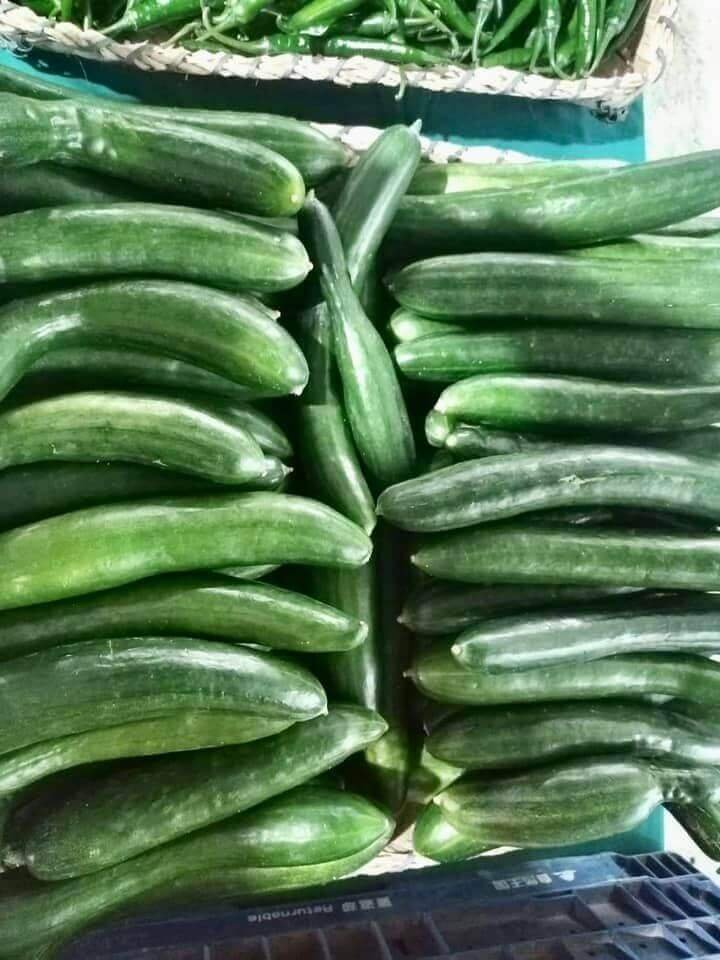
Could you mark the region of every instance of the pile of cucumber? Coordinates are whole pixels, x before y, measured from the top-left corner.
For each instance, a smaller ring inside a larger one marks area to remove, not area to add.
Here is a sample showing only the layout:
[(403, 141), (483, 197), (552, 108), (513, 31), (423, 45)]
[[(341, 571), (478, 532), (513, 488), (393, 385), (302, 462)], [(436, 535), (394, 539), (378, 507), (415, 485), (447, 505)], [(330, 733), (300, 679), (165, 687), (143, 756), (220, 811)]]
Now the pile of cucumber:
[(632, 167), (539, 164), (523, 169), (424, 165), (417, 127), (390, 127), (359, 160), (308, 125), (280, 117), (109, 104), (0, 72), (0, 754), (0, 959), (49, 958), (71, 937), (107, 916), (183, 899), (273, 899), (356, 871), (412, 824), (416, 851), (436, 860), (459, 860), (492, 848), (575, 844), (633, 828), (659, 804), (670, 807), (705, 848), (720, 859), (720, 667), (710, 658), (720, 647), (720, 410), (720, 226), (700, 215), (720, 204), (718, 153)]

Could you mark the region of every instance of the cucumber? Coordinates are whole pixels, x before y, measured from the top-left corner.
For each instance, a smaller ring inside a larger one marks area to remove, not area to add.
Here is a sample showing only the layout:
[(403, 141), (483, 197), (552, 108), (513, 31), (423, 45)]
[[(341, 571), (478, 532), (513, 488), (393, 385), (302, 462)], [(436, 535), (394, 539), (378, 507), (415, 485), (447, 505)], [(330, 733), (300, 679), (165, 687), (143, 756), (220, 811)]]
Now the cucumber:
[(153, 903), (230, 899), (250, 905), (263, 898), (282, 896), (285, 891), (327, 884), (357, 870), (376, 855), (388, 841), (394, 827), (388, 816), (361, 798), (340, 791), (305, 786), (250, 811), (90, 877), (49, 885), (38, 882), (3, 898), (3, 935), (0, 956), (5, 960), (42, 956), (107, 914)]
[(686, 590), (717, 590), (720, 583), (720, 537), (713, 535), (634, 531), (627, 529), (590, 529), (521, 524), (516, 522), (482, 527), (440, 535), (420, 546), (412, 561), (420, 570), (434, 577), (472, 583), (554, 584), (608, 587), (631, 587)]
[(67, 642), (99, 637), (160, 635), (210, 637), (299, 652), (347, 651), (361, 644), (367, 635), (367, 624), (333, 607), (297, 593), (263, 583), (245, 582), (210, 574), (186, 574), (153, 579), (73, 599), (0, 613), (0, 659), (8, 659)]
[(430, 581), (418, 587), (405, 604), (400, 619), (410, 630), (421, 635), (438, 636), (454, 634), (483, 622), (489, 618), (520, 612), (555, 608), (575, 604), (601, 603), (609, 598), (635, 592), (634, 588), (588, 588), (560, 585), (529, 585), (495, 584), (491, 586), (466, 584), (438, 581)]
[(274, 493), (248, 493), (195, 497), (158, 499), (79, 510), (0, 534), (0, 565), (12, 573), (0, 583), (0, 609), (47, 602), (112, 587), (157, 574), (240, 565), (284, 563), (337, 566), (360, 566), (369, 560), (373, 544), (359, 528), (324, 505), (304, 498)]
[(720, 705), (720, 665), (704, 658), (685, 654), (643, 654), (609, 657), (589, 662), (510, 673), (492, 674), (479, 668), (471, 669), (458, 663), (452, 655), (449, 643), (441, 642), (418, 655), (409, 674), (422, 694), (442, 702), (472, 706), (612, 698), (642, 698), (655, 695), (684, 699), (711, 706)]
[(230, 567), (225, 567), (217, 571), (221, 575), (242, 580), (252, 581), (261, 579), (278, 569), (281, 564), (260, 564), (253, 565)]
[(492, 673), (540, 668), (591, 660), (623, 653), (681, 652), (709, 655), (720, 652), (720, 607), (714, 594), (647, 602), (626, 602), (593, 610), (569, 606), (555, 612), (537, 613), (491, 619), (470, 628), (459, 636), (453, 645), (452, 654), (462, 664)]
[[(409, 343), (424, 337), (457, 334), (463, 334), (467, 332), (467, 328), (460, 325), (434, 320), (430, 320), (403, 308), (398, 308), (392, 315), (389, 324), (390, 333), (399, 344)], [(397, 347), (395, 355), (398, 360)]]
[(321, 286), (331, 320), (336, 362), (342, 383), (345, 411), (361, 458), (376, 483), (381, 487), (406, 478), (413, 473), (415, 460), (414, 440), (405, 403), (390, 356), (381, 337), (364, 312), (350, 281), (339, 235), (327, 208), (312, 196), (306, 203), (303, 211), (319, 265)]
[(720, 325), (720, 268), (714, 255), (689, 264), (676, 257), (665, 257), (661, 264), (640, 256), (617, 258), (610, 264), (602, 259), (567, 255), (486, 253), (441, 257), (416, 262), (389, 277), (386, 284), (402, 306), (426, 316), (456, 323), (468, 319), (497, 321), (502, 317), (529, 323), (545, 320), (553, 325), (567, 320), (585, 324), (614, 324), (638, 326), (718, 329)]
[(288, 790), (334, 766), (379, 737), (387, 727), (378, 715), (359, 707), (341, 706), (332, 708), (328, 714), (294, 726), (272, 738), (254, 743), (150, 759), (97, 776), (89, 782), (80, 781), (59, 804), (34, 821), (24, 823), (23, 836), (10, 833), (29, 870), (40, 879), (60, 879), (94, 872), (129, 859), (176, 838), (231, 816)]
[(720, 482), (715, 465), (694, 457), (642, 448), (599, 446), (574, 447), (558, 445), (555, 450), (490, 457), (462, 462), (388, 488), (379, 496), (377, 512), (389, 522), (406, 530), (429, 533), (462, 528), (543, 509), (602, 505), (667, 510), (720, 521)]
[[(307, 382), (307, 365), (298, 345), (275, 320), (278, 315), (251, 297), (233, 295), (178, 281), (149, 279), (101, 282), (17, 300), (0, 309), (0, 395), (4, 396), (33, 366), (45, 374), (63, 371), (62, 348), (132, 349), (156, 355), (160, 373), (168, 358), (179, 359), (264, 396), (300, 393)], [(128, 360), (118, 373), (132, 377)], [(235, 389), (229, 384), (224, 384), (226, 392)], [(196, 389), (204, 389), (201, 380)]]
[(255, 142), (157, 117), (150, 119), (131, 112), (105, 108), (85, 100), (42, 101), (5, 93), (0, 101), (0, 151), (8, 165), (20, 166), (53, 162), (81, 168), (127, 180), (153, 190), (163, 190), (199, 206), (217, 207), (264, 216), (293, 216), (302, 207), (306, 189), (299, 171), (281, 155)]
[(709, 214), (661, 228), (657, 233), (664, 235), (676, 237), (694, 237), (717, 236), (720, 232), (720, 216)]
[(94, 203), (103, 204), (107, 203), (149, 199), (148, 193), (127, 182), (87, 171), (61, 167), (47, 162), (20, 167), (5, 167), (0, 170), (0, 213), (6, 214), (44, 207), (51, 207), (77, 203), (86, 204)]
[(0, 469), (57, 458), (90, 462), (120, 460), (155, 466), (196, 475), (217, 483), (264, 486), (267, 481), (274, 487), (274, 467), (251, 434), (228, 417), (218, 416), (215, 405), (175, 400), (166, 397), (116, 392), (82, 392), (36, 401), (0, 414)]
[(48, 649), (3, 663), (0, 667), (3, 688), (8, 692), (0, 703), (0, 755), (49, 739), (141, 719), (150, 719), (183, 709), (224, 710), (254, 713), (271, 719), (304, 720), (326, 711), (325, 695), (318, 681), (303, 668), (248, 648), (185, 637), (145, 637), (87, 641)]
[(681, 804), (667, 803), (666, 807), (669, 811), (708, 857), (714, 860), (720, 858), (720, 842), (717, 838), (720, 834), (720, 808), (717, 798), (701, 798), (690, 804)]
[(356, 523), (369, 535), (375, 527), (376, 520), (374, 500), (362, 472), (334, 381), (335, 377), (332, 355), (332, 330), (330, 318), (324, 303), (303, 312), (300, 318), (301, 339), (310, 372), (309, 384), (303, 394), (298, 415), (298, 428), (303, 464), (312, 493)]
[[(443, 383), (452, 383), (478, 374), (516, 372), (576, 375), (623, 381), (661, 382), (720, 383), (720, 336), (712, 332), (696, 331), (633, 329), (618, 327), (574, 326), (570, 327), (548, 326), (422, 336), (395, 347), (395, 359), (402, 373), (411, 379)], [(432, 327), (433, 321), (423, 321)]]
[(113, 101), (107, 98), (79, 94), (75, 91), (7, 68), (0, 68), (0, 91), (43, 100), (68, 100), (93, 105), (123, 117), (138, 118), (149, 124), (169, 122), (255, 142), (287, 158), (299, 171), (307, 185), (321, 182), (348, 165), (353, 152), (338, 140), (331, 139), (311, 124), (286, 117), (269, 114), (231, 111), (179, 108)]
[(249, 742), (276, 734), (292, 725), (293, 719), (269, 718), (254, 714), (215, 709), (192, 711), (178, 711), (146, 720), (138, 720), (46, 740), (0, 756), (0, 795), (16, 792), (55, 773), (82, 765), (115, 759), (192, 750)]
[[(2, 283), (11, 284), (124, 274), (174, 277), (223, 288), (268, 292), (284, 290), (299, 285), (312, 267), (298, 238), (255, 226), (240, 218), (186, 207), (154, 204), (117, 203), (106, 205), (75, 205), (10, 214), (0, 220), (4, 241)], [(38, 261), (38, 250), (42, 250), (42, 262)]]
[(443, 762), (470, 770), (522, 769), (572, 758), (617, 754), (661, 760), (665, 763), (717, 765), (720, 748), (718, 741), (718, 714), (712, 719), (675, 712), (671, 706), (658, 707), (648, 703), (610, 702), (585, 700), (581, 702), (514, 705), (510, 707), (477, 709), (451, 718), (432, 732), (425, 745), (428, 752)]
[(584, 246), (652, 231), (712, 210), (720, 204), (720, 179), (717, 174), (720, 151), (706, 151), (667, 160), (624, 166), (608, 170), (590, 171), (569, 181), (562, 179), (540, 185), (533, 183), (511, 190), (481, 191), (431, 196), (407, 196), (400, 206), (389, 237), (391, 247), (444, 253), (477, 250), (557, 249)]
[(430, 804), (419, 814), (413, 833), (413, 845), (415, 852), (436, 862), (449, 863), (466, 860), (479, 855), (489, 850), (492, 847), (482, 840), (477, 840), (472, 836), (462, 833), (449, 823), (438, 806)]
[(395, 125), (384, 130), (351, 170), (333, 209), (333, 215), (345, 254), (346, 266), (354, 289), (364, 304), (366, 287), (377, 253), (419, 163), (421, 151), (419, 132), (416, 126)]
[(416, 196), (462, 193), (473, 191), (521, 190), (530, 184), (545, 185), (560, 180), (566, 182), (572, 179), (581, 179), (590, 173), (617, 166), (611, 161), (581, 161), (559, 162), (535, 161), (531, 162), (512, 162), (478, 163), (470, 162), (424, 163), (419, 166), (408, 188), (408, 194)]

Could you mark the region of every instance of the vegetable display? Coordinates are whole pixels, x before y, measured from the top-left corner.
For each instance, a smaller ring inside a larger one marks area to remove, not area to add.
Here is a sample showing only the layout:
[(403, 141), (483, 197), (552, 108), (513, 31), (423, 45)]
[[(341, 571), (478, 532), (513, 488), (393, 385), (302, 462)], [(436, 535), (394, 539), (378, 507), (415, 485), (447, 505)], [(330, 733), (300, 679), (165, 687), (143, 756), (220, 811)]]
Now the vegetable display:
[[(720, 364), (717, 223), (702, 216), (720, 203), (715, 154), (637, 166), (543, 164), (509, 172), (471, 164), (444, 169), (422, 162), (418, 126), (390, 126), (360, 158), (299, 120), (102, 102), (0, 70), (1, 209), (0, 348), (0, 960), (51, 959), (74, 937), (118, 911), (135, 913), (171, 901), (279, 899), (355, 872), (409, 827), (418, 854), (448, 862), (507, 847), (570, 846), (633, 828), (660, 805), (673, 812), (709, 856), (720, 855), (720, 515)], [(532, 28), (527, 62), (579, 73), (592, 70), (626, 26), (627, 2), (579, 6), (571, 27), (563, 5), (518, 3), (506, 10), (425, 1), (398, 7), (398, 19), (427, 19), (488, 58)], [(310, 6), (282, 9), (283, 38), (352, 44), (327, 21), (380, 32), (389, 13), (311, 0)], [(250, 0), (207, 9), (204, 27), (228, 39), (266, 15)], [(137, 25), (160, 10), (141, 0), (127, 14)], [(198, 14), (183, 1), (162, 8), (180, 22)]]

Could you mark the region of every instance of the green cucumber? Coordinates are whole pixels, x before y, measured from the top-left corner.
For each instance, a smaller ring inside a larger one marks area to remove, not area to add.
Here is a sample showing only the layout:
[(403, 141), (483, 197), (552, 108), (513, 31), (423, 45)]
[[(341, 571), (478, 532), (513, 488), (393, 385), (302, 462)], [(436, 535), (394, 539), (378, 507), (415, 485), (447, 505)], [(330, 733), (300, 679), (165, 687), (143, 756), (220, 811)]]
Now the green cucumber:
[(379, 497), (377, 511), (389, 522), (405, 530), (430, 533), (461, 528), (503, 519), (538, 510), (565, 507), (620, 506), (675, 511), (720, 522), (720, 478), (715, 465), (699, 458), (641, 448), (602, 446), (575, 447), (558, 445), (554, 450), (468, 460), (424, 475), (386, 489)]
[(305, 720), (326, 711), (325, 695), (318, 681), (303, 668), (251, 649), (192, 638), (145, 637), (87, 641), (48, 649), (2, 663), (0, 670), (3, 690), (7, 691), (0, 703), (0, 755), (35, 743), (88, 730), (158, 716), (184, 709), (227, 710), (254, 713), (271, 719)]
[(3, 896), (3, 935), (0, 956), (5, 960), (45, 956), (80, 931), (112, 912), (132, 910), (150, 903), (230, 899), (252, 905), (264, 898), (282, 896), (286, 891), (327, 884), (357, 870), (379, 853), (391, 837), (393, 824), (386, 814), (352, 794), (313, 786), (292, 791), (257, 808), (90, 877), (49, 885), (39, 882)]
[(435, 405), (434, 418), (427, 431), (435, 440), (444, 432), (446, 437), (457, 422), (476, 423), (508, 429), (588, 429), (612, 432), (660, 433), (709, 426), (720, 419), (720, 385), (684, 385), (670, 386), (641, 383), (620, 383), (577, 377), (545, 376), (525, 374), (484, 374), (454, 383), (443, 391)]
[(232, 110), (174, 108), (137, 103), (119, 102), (106, 98), (80, 94), (76, 91), (21, 72), (0, 67), (0, 91), (43, 100), (71, 100), (84, 104), (91, 104), (123, 117), (138, 118), (150, 124), (170, 122), (257, 143), (285, 157), (299, 170), (306, 184), (311, 185), (322, 181), (349, 164), (353, 152), (338, 140), (330, 138), (309, 123), (271, 114), (241, 112)]
[(333, 209), (333, 215), (345, 254), (346, 265), (352, 285), (360, 298), (365, 302), (365, 291), (377, 253), (420, 160), (421, 146), (417, 127), (397, 125), (384, 130), (351, 170)]
[(269, 474), (272, 486), (274, 468), (250, 433), (227, 417), (218, 416), (215, 405), (176, 400), (159, 396), (113, 392), (80, 392), (36, 401), (0, 414), (0, 469), (53, 459), (86, 461), (121, 460), (155, 466), (199, 476), (216, 483), (263, 486)]
[(364, 477), (336, 388), (332, 354), (332, 330), (330, 318), (324, 303), (303, 312), (300, 318), (301, 332), (300, 340), (305, 352), (310, 373), (308, 385), (302, 396), (298, 417), (299, 440), (303, 455), (303, 466), (309, 480), (311, 492), (356, 523), (369, 535), (374, 528), (376, 521), (374, 500)]
[(589, 173), (598, 172), (602, 169), (617, 166), (611, 161), (579, 161), (559, 162), (536, 161), (532, 162), (512, 162), (478, 163), (471, 162), (425, 163), (421, 164), (414, 175), (407, 192), (415, 196), (462, 193), (476, 191), (519, 190), (530, 184), (545, 185), (560, 180), (564, 182), (585, 177)]
[(367, 634), (367, 625), (360, 620), (331, 606), (294, 592), (263, 583), (246, 582), (210, 574), (186, 574), (148, 580), (72, 599), (0, 613), (0, 659), (8, 659), (67, 642), (99, 637), (160, 635), (210, 637), (290, 651), (312, 653), (349, 650), (362, 643)]
[[(429, 320), (402, 307), (394, 311), (389, 323), (389, 329), (392, 336), (400, 344), (405, 344), (425, 337), (467, 333), (467, 327), (435, 320)], [(398, 359), (397, 348), (396, 349), (395, 357)]]
[(652, 652), (664, 653), (679, 652), (711, 655), (720, 651), (720, 607), (714, 594), (705, 594), (697, 597), (658, 599), (648, 603), (630, 601), (595, 609), (567, 606), (559, 610), (490, 619), (466, 630), (456, 640), (452, 649), (453, 656), (462, 664), (490, 672), (521, 671), (597, 659), (618, 654)]
[(413, 845), (415, 852), (436, 862), (449, 863), (470, 859), (491, 849), (492, 845), (459, 831), (447, 821), (439, 807), (430, 803), (419, 815), (413, 833)]
[(100, 204), (147, 199), (149, 191), (144, 191), (127, 182), (88, 171), (62, 167), (47, 163), (16, 167), (5, 167), (0, 170), (0, 214), (14, 213), (44, 207), (51, 207), (78, 203), (85, 204), (96, 203)]
[(115, 759), (217, 747), (248, 742), (277, 734), (292, 725), (293, 720), (270, 718), (254, 714), (216, 709), (212, 710), (180, 711), (146, 720), (138, 720), (43, 741), (0, 756), (0, 795), (13, 793), (58, 772), (82, 765)]
[(281, 155), (257, 143), (155, 116), (151, 120), (140, 114), (99, 106), (87, 100), (43, 101), (5, 93), (0, 101), (0, 152), (7, 164), (17, 166), (54, 162), (124, 179), (153, 190), (162, 190), (195, 204), (271, 217), (293, 216), (302, 207), (306, 188), (299, 171)]
[(720, 858), (720, 806), (717, 798), (700, 798), (691, 804), (667, 803), (666, 807), (669, 811), (697, 844), (705, 855), (714, 860)]
[(609, 598), (635, 592), (632, 588), (588, 588), (560, 585), (529, 585), (495, 584), (491, 586), (435, 581), (429, 581), (418, 588), (407, 600), (400, 619), (410, 630), (421, 635), (438, 636), (454, 634), (483, 622), (489, 618), (526, 611), (531, 611), (595, 602), (601, 603)]
[(368, 561), (373, 546), (361, 529), (323, 504), (304, 498), (276, 493), (248, 493), (195, 497), (158, 499), (84, 509), (0, 534), (0, 565), (11, 572), (0, 584), (0, 610), (65, 598), (117, 586), (156, 574), (225, 567), (277, 563), (298, 563), (323, 566), (360, 566)]
[(610, 264), (602, 259), (567, 255), (486, 253), (441, 257), (416, 262), (387, 278), (389, 289), (402, 306), (428, 317), (457, 323), (466, 319), (489, 320), (495, 325), (501, 317), (528, 323), (545, 320), (553, 325), (567, 320), (586, 324), (614, 324), (638, 326), (718, 329), (720, 325), (720, 267), (715, 256), (688, 263), (670, 256), (659, 263), (641, 256), (617, 258)]
[(492, 674), (479, 668), (469, 669), (454, 658), (449, 644), (441, 642), (417, 655), (409, 675), (423, 694), (441, 702), (472, 706), (593, 699), (642, 698), (655, 695), (684, 699), (711, 706), (720, 705), (720, 665), (705, 658), (683, 654), (643, 654), (619, 656), (555, 667)]
[(75, 205), (11, 214), (0, 219), (4, 242), (2, 283), (10, 284), (123, 274), (167, 276), (229, 289), (268, 292), (290, 289), (300, 284), (312, 267), (298, 238), (250, 225), (247, 221), (228, 215), (184, 207), (155, 204), (118, 203), (105, 205)]
[(707, 151), (671, 159), (598, 171), (587, 171), (584, 176), (538, 185), (534, 183), (511, 190), (481, 191), (431, 196), (407, 196), (400, 206), (389, 237), (392, 246), (401, 250), (409, 248), (440, 252), (515, 249), (557, 249), (584, 246), (652, 231), (712, 210), (720, 204), (720, 179), (717, 173), (720, 151)]
[(375, 481), (380, 487), (404, 479), (413, 473), (415, 460), (414, 440), (405, 403), (389, 353), (380, 335), (367, 317), (351, 284), (339, 236), (328, 209), (312, 196), (305, 204), (304, 213), (319, 266), (321, 286), (331, 320), (334, 343), (334, 353), (343, 388), (345, 410), (360, 456)]
[(632, 587), (679, 590), (717, 590), (720, 584), (720, 536), (713, 535), (644, 531), (636, 532), (629, 529), (585, 529), (578, 527), (532, 525), (515, 522), (491, 525), (439, 535), (422, 544), (411, 561), (423, 572), (439, 578), (471, 583), (555, 584), (608, 587)]
[(664, 762), (716, 766), (720, 752), (718, 737), (719, 715), (712, 719), (684, 714), (667, 706), (659, 707), (647, 703), (584, 701), (547, 704), (536, 703), (499, 708), (488, 707), (463, 713), (450, 719), (433, 731), (426, 742), (427, 751), (445, 763), (471, 770), (523, 769), (576, 757), (596, 756), (616, 753), (635, 757), (656, 758)]
[(662, 228), (656, 232), (662, 235), (677, 237), (694, 237), (717, 236), (720, 232), (720, 217), (712, 214), (708, 214)]
[[(3, 397), (32, 367), (51, 374), (63, 369), (62, 348), (128, 349), (161, 355), (156, 359), (161, 371), (166, 358), (184, 361), (257, 393), (270, 396), (301, 392), (307, 381), (307, 366), (300, 349), (287, 332), (274, 321), (278, 315), (251, 297), (233, 295), (178, 281), (148, 279), (102, 282), (13, 301), (0, 310), (0, 393)], [(234, 390), (227, 383), (224, 390)]]
[[(403, 374), (412, 379), (444, 383), (452, 383), (478, 374), (516, 372), (575, 375), (622, 381), (720, 383), (720, 337), (716, 333), (701, 331), (658, 330), (584, 326), (572, 327), (549, 326), (423, 336), (395, 347), (395, 359)], [(433, 321), (423, 321), (432, 328)]]
[(284, 792), (329, 769), (378, 738), (387, 727), (378, 715), (359, 707), (333, 707), (327, 715), (294, 726), (276, 736), (255, 743), (150, 759), (97, 776), (89, 782), (81, 781), (53, 809), (52, 804), (40, 819), (24, 823), (22, 837), (9, 833), (29, 870), (40, 879), (61, 879), (93, 872), (129, 859), (176, 838), (231, 816)]

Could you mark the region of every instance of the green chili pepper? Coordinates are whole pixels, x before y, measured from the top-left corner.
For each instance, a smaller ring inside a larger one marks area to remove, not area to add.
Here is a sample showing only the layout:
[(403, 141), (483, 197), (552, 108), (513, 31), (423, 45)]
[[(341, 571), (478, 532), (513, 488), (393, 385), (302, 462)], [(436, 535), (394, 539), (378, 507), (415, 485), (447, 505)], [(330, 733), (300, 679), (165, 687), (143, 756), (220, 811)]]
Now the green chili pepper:
[(579, 0), (578, 5), (577, 42), (575, 58), (575, 72), (577, 76), (587, 76), (592, 66), (595, 55), (595, 48), (597, 29), (597, 19), (598, 9), (597, 0)]
[(410, 21), (424, 19), (429, 27), (432, 23), (440, 31), (451, 39), (455, 36), (452, 31), (428, 5), (422, 0), (398, 0), (400, 12), (402, 15), (402, 27)]
[[(540, 17), (539, 30), (543, 40), (542, 44), (538, 44), (536, 48), (538, 58), (543, 47), (547, 52), (547, 57), (552, 70), (556, 69), (557, 42), (562, 23), (562, 14), (560, 0), (540, 0)], [(531, 70), (536, 65), (536, 56), (535, 51), (531, 65)]]
[(111, 36), (126, 33), (133, 33), (183, 20), (192, 19), (201, 12), (201, 0), (168, 0), (164, 4), (158, 0), (136, 0), (136, 2), (128, 5), (120, 19), (106, 28), (103, 32)]
[(516, 7), (512, 10), (495, 32), (490, 43), (486, 46), (485, 51), (486, 55), (495, 50), (503, 44), (534, 12), (538, 5), (538, 0), (520, 0)]
[(344, 36), (337, 36), (326, 39), (322, 46), (322, 52), (327, 56), (346, 58), (361, 56), (385, 61), (389, 63), (425, 67), (431, 67), (445, 62), (445, 58), (434, 55), (425, 50), (407, 45), (402, 43), (379, 39)]
[(234, 50), (247, 56), (256, 56), (289, 54), (312, 55), (315, 51), (309, 37), (298, 34), (293, 35), (278, 33), (251, 40), (229, 37), (217, 31), (211, 29), (197, 39), (202, 46), (207, 38), (214, 40), (224, 48)]
[(364, 4), (366, 0), (309, 0), (311, 1), (302, 7), (287, 20), (284, 27), (288, 33), (300, 33), (318, 24), (329, 25), (341, 17), (351, 13)]
[(607, 9), (607, 16), (600, 25), (596, 54), (592, 66), (593, 73), (599, 67), (613, 41), (622, 35), (633, 17), (634, 13), (638, 10), (642, 13), (643, 3), (638, 3), (638, 0), (610, 0)]
[(386, 10), (365, 16), (356, 26), (354, 32), (359, 36), (381, 38), (386, 36), (398, 28), (398, 21), (397, 17), (390, 17)]
[(475, 26), (467, 15), (455, 0), (428, 0), (428, 4), (438, 15), (443, 21), (449, 27), (466, 38), (472, 40), (475, 34)]
[(522, 47), (495, 52), (483, 57), (480, 64), (484, 67), (504, 67), (512, 69), (521, 70), (529, 68), (533, 54), (532, 50), (526, 47)]
[(471, 54), (473, 63), (478, 62), (479, 50), (483, 30), (495, 6), (495, 0), (477, 0), (476, 7), (476, 16), (472, 39)]

